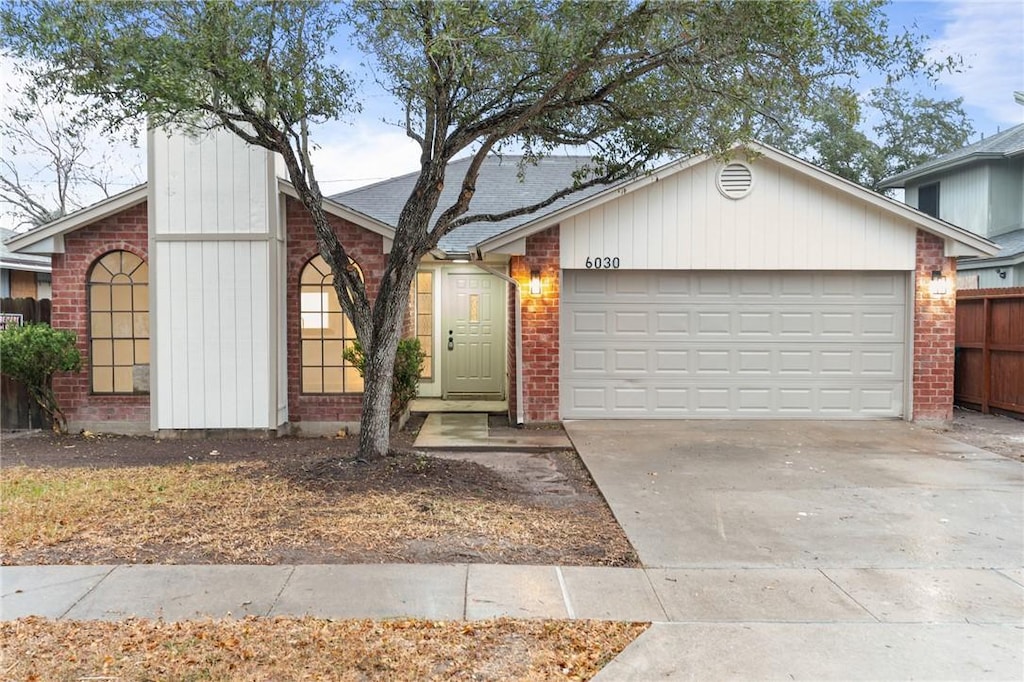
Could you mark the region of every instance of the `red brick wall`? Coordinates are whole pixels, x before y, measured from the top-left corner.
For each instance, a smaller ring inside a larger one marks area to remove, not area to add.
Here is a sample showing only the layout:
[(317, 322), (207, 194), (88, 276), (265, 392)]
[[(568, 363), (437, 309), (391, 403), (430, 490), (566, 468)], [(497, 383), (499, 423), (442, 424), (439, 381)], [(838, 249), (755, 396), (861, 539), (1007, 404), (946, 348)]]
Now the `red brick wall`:
[[(302, 268), (318, 253), (315, 234), (310, 217), (299, 202), (289, 197), (286, 201), (287, 241), (287, 346), (289, 418), (290, 422), (315, 421), (358, 421), (361, 411), (362, 394), (302, 394), (301, 388), (300, 327), (298, 323), (300, 310), (299, 283)], [(332, 217), (332, 224), (349, 254), (362, 271), (371, 299), (376, 295), (385, 260), (382, 237), (341, 219)]]
[[(954, 383), (955, 305), (956, 259), (945, 257), (943, 239), (919, 230), (917, 234), (914, 309), (913, 406), (913, 420), (947, 421), (952, 419)], [(940, 270), (949, 283), (949, 292), (946, 296), (932, 297), (930, 290), (932, 271)]]
[[(523, 381), (526, 422), (546, 422), (559, 420), (559, 299), (560, 295), (559, 230), (557, 226), (527, 238), (525, 256), (512, 257), (511, 276), (520, 284), (522, 300)], [(515, 350), (515, 334), (513, 329), (509, 335), (510, 375), (509, 403), (511, 416), (516, 415)], [(541, 296), (530, 295), (530, 275), (533, 270), (540, 271), (543, 289)], [(514, 310), (509, 311), (510, 330), (514, 325)]]
[(52, 255), (52, 306), (51, 325), (56, 328), (68, 329), (76, 333), (78, 347), (83, 357), (83, 372), (54, 377), (55, 393), (69, 421), (126, 421), (143, 422), (148, 430), (150, 417), (150, 395), (92, 395), (89, 367), (88, 312), (86, 297), (86, 282), (91, 265), (104, 254), (116, 250), (130, 251), (148, 262), (148, 224), (147, 203), (143, 203), (65, 235), (65, 253)]

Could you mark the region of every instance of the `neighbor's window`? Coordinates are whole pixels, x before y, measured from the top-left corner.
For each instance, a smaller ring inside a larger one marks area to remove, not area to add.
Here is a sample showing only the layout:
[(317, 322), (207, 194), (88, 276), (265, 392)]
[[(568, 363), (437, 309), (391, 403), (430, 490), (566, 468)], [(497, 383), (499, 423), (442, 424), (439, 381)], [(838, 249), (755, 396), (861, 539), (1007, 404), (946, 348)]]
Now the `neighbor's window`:
[(148, 365), (149, 361), (148, 264), (135, 254), (125, 251), (113, 251), (103, 256), (93, 264), (88, 281), (89, 333), (92, 389), (94, 393), (118, 394), (123, 393), (149, 393)]
[(356, 334), (348, 317), (342, 312), (338, 298), (333, 286), (333, 274), (321, 255), (316, 255), (302, 270), (300, 280), (301, 366), (301, 392), (306, 393), (357, 393), (363, 391), (363, 380), (358, 371), (343, 359), (343, 350), (355, 342)]
[(416, 298), (416, 336), (425, 355), (423, 366), (420, 378), (424, 380), (432, 380), (432, 362), (433, 354), (432, 350), (433, 312), (433, 273), (429, 271), (421, 271), (417, 273), (415, 290)]
[(927, 214), (937, 218), (939, 217), (939, 201), (940, 195), (938, 182), (922, 186), (918, 189), (918, 209)]

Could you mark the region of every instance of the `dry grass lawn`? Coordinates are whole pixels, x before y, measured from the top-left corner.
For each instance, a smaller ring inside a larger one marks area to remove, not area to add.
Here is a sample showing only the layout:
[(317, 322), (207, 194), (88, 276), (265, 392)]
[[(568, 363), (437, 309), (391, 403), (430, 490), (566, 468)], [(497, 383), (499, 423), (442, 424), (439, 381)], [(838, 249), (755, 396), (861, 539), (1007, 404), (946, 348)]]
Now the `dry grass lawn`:
[[(149, 467), (85, 468), (54, 468), (4, 467), (0, 481), (0, 562), (9, 564), (162, 562), (166, 563), (244, 563), (251, 564), (442, 560), (470, 560), (519, 561), (546, 563), (624, 563), (594, 555), (588, 562), (587, 544), (596, 542), (588, 528), (594, 519), (580, 513), (580, 507), (562, 508), (526, 503), (514, 497), (458, 492), (450, 494), (428, 487), (403, 486), (392, 490), (386, 485), (348, 491), (327, 481), (283, 476), (263, 462), (247, 461)], [(610, 537), (607, 557), (630, 557), (632, 551), (623, 537)], [(433, 544), (444, 548), (437, 557), (412, 555), (407, 548)]]
[(457, 622), (294, 619), (258, 619), (180, 622), (137, 620), (118, 623), (61, 621), (32, 618), (0, 623), (0, 679), (60, 681), (83, 680), (411, 680), (587, 680), (645, 629), (644, 625), (586, 621), (513, 621), (507, 619), (469, 623)]

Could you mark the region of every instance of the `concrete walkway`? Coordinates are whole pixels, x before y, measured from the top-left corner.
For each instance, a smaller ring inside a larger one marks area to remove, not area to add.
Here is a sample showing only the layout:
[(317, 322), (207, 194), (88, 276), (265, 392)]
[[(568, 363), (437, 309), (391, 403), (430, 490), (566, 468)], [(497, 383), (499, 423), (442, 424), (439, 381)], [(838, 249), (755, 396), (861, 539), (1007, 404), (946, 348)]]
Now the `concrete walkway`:
[(573, 449), (567, 434), (560, 428), (541, 429), (523, 428), (508, 428), (493, 429), (489, 427), (488, 413), (433, 413), (428, 415), (420, 429), (413, 448), (429, 450), (469, 450), (478, 452), (495, 451), (515, 451), (519, 452), (565, 450)]

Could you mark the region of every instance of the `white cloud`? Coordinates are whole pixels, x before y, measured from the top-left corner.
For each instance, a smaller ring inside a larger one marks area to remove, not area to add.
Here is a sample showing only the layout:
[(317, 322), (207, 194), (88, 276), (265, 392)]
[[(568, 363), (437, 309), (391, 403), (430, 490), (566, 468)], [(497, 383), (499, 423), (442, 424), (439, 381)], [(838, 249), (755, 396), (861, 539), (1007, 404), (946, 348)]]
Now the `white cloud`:
[(313, 152), (313, 165), (323, 193), (328, 196), (417, 170), (419, 161), (419, 147), (398, 128), (381, 123), (361, 121), (353, 124), (335, 124), (315, 131), (313, 138), (321, 148)]
[(1010, 2), (987, 0), (958, 0), (957, 2), (936, 4), (934, 10), (943, 15), (944, 27), (942, 34), (931, 41), (929, 53), (932, 58), (941, 58), (953, 54), (962, 56), (965, 68), (962, 72), (944, 75), (940, 81), (957, 96), (963, 97), (965, 106), (978, 108), (995, 122), (1010, 125), (1024, 122), (1024, 108), (1014, 102), (1013, 91), (1024, 90), (1024, 4), (1018, 0)]

